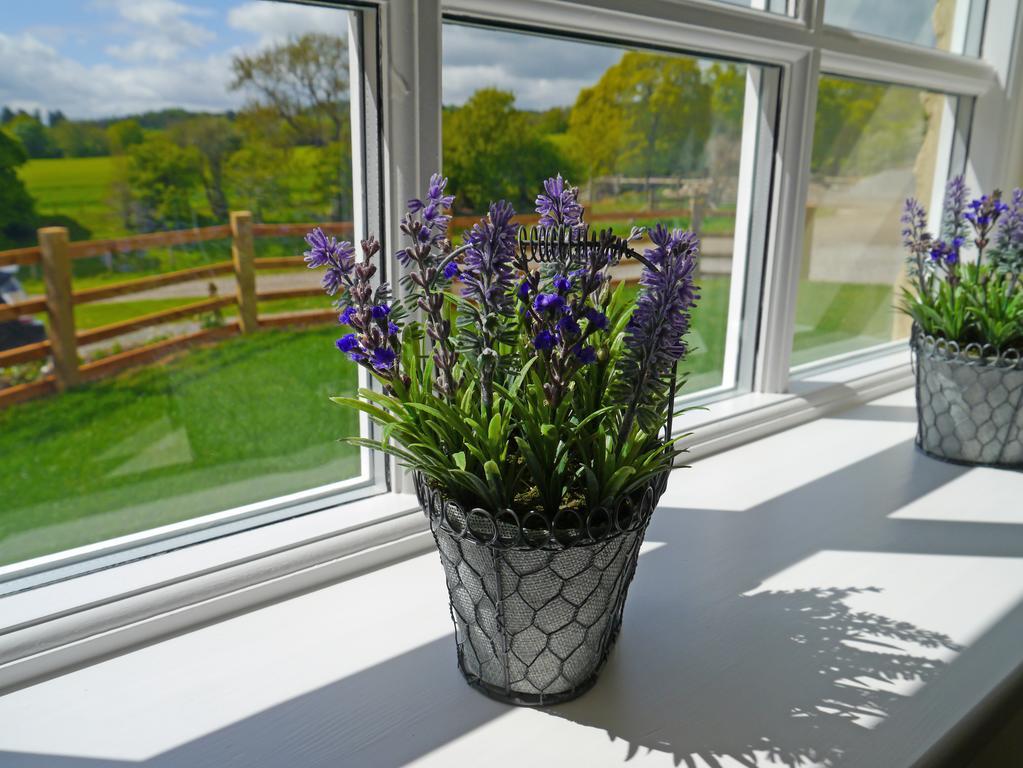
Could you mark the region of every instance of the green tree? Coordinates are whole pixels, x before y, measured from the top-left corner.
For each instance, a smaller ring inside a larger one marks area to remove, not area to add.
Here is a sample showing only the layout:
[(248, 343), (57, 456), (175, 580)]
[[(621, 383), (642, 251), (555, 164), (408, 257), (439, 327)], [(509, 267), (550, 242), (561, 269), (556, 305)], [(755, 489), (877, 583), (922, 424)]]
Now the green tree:
[(888, 168), (911, 165), (915, 161), (927, 124), (927, 115), (919, 92), (905, 88), (823, 76), (819, 86), (811, 170), (818, 175), (839, 175), (862, 176)]
[(116, 154), (124, 154), (132, 147), (142, 143), (145, 137), (144, 131), (136, 119), (124, 119), (111, 124), (107, 129), (109, 144), (112, 152)]
[(348, 96), (348, 57), (347, 42), (343, 37), (319, 33), (307, 33), (254, 54), (239, 54), (232, 59), (233, 80), (230, 87), (234, 90), (248, 90), (256, 95), (256, 105), (272, 109), (293, 131), (296, 144), (324, 145), (340, 140), (349, 133)]
[(191, 223), (193, 211), (191, 204), (192, 193), (200, 182), (200, 158), (196, 149), (179, 147), (164, 135), (156, 134), (129, 149), (127, 160), (127, 181), (133, 198), (138, 206), (135, 227), (145, 230), (161, 227), (172, 228)]
[(626, 113), (606, 89), (595, 86), (581, 90), (570, 113), (568, 133), (573, 160), (582, 171), (588, 187), (587, 199), (593, 200), (593, 179), (598, 176), (616, 173), (623, 150), (628, 121)]
[(566, 161), (554, 145), (540, 133), (529, 115), (515, 109), (513, 93), (492, 88), (485, 88), (475, 92), (462, 107), (445, 110), (443, 117), (443, 149), (445, 173), (449, 176), (458, 203), (469, 211), (482, 211), (490, 200), (507, 199), (520, 209), (529, 208), (535, 195), (537, 180), (562, 171)]
[(579, 144), (580, 158), (589, 158), (587, 175), (614, 170), (647, 178), (648, 194), (652, 203), (654, 186), (648, 181), (654, 176), (690, 173), (702, 170), (704, 162), (704, 147), (711, 128), (711, 88), (703, 79), (698, 63), (692, 58), (627, 51), (618, 63), (607, 69), (596, 85), (579, 93), (570, 121), (570, 133)]
[(241, 138), (233, 123), (222, 116), (205, 116), (190, 119), (175, 125), (170, 129), (171, 136), (182, 147), (191, 147), (198, 151), (200, 177), (213, 217), (222, 221), (227, 219), (229, 208), (225, 185), (225, 166), (229, 157), (241, 147)]
[(79, 122), (63, 119), (51, 124), (50, 132), (64, 157), (92, 157), (108, 155), (110, 151), (110, 145), (106, 131), (97, 125), (90, 123)]
[(0, 131), (0, 235), (7, 239), (16, 242), (31, 234), (36, 222), (34, 202), (15, 170), (28, 160), (22, 144)]
[(28, 157), (34, 159), (59, 157), (61, 153), (59, 148), (47, 128), (35, 117), (20, 112), (7, 124), (6, 129), (16, 138), (20, 141)]

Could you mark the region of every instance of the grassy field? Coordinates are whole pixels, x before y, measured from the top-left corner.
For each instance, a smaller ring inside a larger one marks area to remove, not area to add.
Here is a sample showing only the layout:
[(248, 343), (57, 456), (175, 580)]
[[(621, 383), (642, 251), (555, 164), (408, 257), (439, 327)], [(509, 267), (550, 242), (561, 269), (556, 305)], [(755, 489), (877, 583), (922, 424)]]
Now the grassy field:
[[(357, 451), (334, 441), (356, 429), (356, 414), (328, 403), (327, 396), (354, 390), (355, 367), (331, 349), (336, 327), (307, 330), (270, 331), (183, 353), (169, 362), (129, 373), (61, 395), (0, 410), (0, 455), (6, 457), (1, 489), (6, 502), (0, 515), (0, 565), (312, 487), (353, 475), (358, 469)], [(798, 311), (795, 361), (862, 346), (865, 338), (876, 343), (890, 339), (890, 287), (803, 283)], [(704, 278), (690, 343), (695, 349), (682, 368), (690, 374), (687, 393), (721, 383), (729, 286), (728, 278)], [(79, 319), (84, 327), (118, 320), (121, 313), (139, 314), (163, 307), (164, 301), (115, 303), (78, 308), (92, 313)], [(266, 303), (265, 312), (324, 306), (319, 298)]]
[(328, 402), (328, 396), (354, 392), (355, 367), (332, 350), (334, 327), (299, 331), (271, 331), (188, 352), (164, 364), (135, 371), (58, 396), (30, 402), (0, 411), (0, 453), (6, 461), (1, 480), (4, 502), (0, 516), (0, 565), (22, 559), (282, 495), (353, 476), (358, 472), (358, 452), (336, 440), (357, 430), (357, 415)]

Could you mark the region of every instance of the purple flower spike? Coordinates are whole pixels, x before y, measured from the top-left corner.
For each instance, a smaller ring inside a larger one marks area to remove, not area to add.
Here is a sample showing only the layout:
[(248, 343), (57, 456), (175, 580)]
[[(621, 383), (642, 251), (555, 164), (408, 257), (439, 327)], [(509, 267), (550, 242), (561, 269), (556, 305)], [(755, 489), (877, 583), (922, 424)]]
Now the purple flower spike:
[(608, 318), (604, 313), (592, 308), (587, 308), (584, 313), (585, 318), (586, 318), (591, 326), (596, 330), (605, 330), (608, 326)]
[(542, 351), (552, 349), (557, 341), (556, 335), (550, 331), (546, 330), (542, 330), (534, 337), (533, 344), (536, 349)]
[(594, 348), (588, 345), (584, 346), (577, 345), (573, 350), (574, 353), (581, 362), (586, 365), (592, 364), (596, 362), (596, 353)]
[(583, 213), (583, 209), (578, 200), (578, 189), (570, 186), (559, 174), (555, 177), (547, 179), (544, 183), (545, 192), (538, 195), (535, 202), (537, 212), (540, 216), (539, 226), (556, 226), (561, 225), (575, 228), (580, 226)]
[(579, 335), (581, 331), (579, 324), (571, 315), (566, 314), (558, 321), (557, 326), (558, 330), (564, 333)]
[(396, 358), (396, 354), (391, 348), (384, 347), (373, 350), (371, 359), (374, 367), (378, 370), (387, 370), (392, 366)]
[(563, 297), (557, 294), (539, 293), (534, 301), (533, 307), (536, 311), (541, 312), (549, 310), (557, 311), (563, 309), (565, 305), (565, 301)]
[(358, 350), (360, 345), (356, 336), (353, 332), (340, 338), (336, 341), (336, 345), (339, 350), (343, 352), (348, 353)]

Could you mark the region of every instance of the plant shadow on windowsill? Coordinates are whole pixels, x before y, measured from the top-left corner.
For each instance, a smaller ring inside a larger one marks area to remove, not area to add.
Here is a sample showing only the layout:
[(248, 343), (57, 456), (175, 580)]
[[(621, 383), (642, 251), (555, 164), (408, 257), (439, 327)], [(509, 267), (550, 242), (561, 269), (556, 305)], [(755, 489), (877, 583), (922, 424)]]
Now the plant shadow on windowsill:
[[(870, 726), (900, 711), (912, 686), (929, 683), (941, 673), (946, 663), (937, 657), (961, 650), (948, 637), (886, 616), (851, 609), (844, 600), (877, 588), (824, 588), (757, 593), (733, 598), (715, 607), (713, 635), (687, 633), (684, 616), (621, 647), (592, 695), (551, 709), (554, 714), (584, 725), (603, 729), (611, 739), (625, 741), (627, 761), (643, 750), (671, 753), (675, 765), (720, 767), (726, 764), (798, 766), (839, 763), (844, 755), (857, 753), (857, 743), (870, 738)], [(750, 638), (755, 636), (757, 652), (751, 655)]]

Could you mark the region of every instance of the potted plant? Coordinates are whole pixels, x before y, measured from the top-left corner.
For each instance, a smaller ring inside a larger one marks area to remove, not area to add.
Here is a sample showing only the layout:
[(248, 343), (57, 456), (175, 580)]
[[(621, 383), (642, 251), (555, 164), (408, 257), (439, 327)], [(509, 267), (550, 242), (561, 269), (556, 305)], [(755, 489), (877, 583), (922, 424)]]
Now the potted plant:
[(915, 364), (918, 419), (917, 445), (928, 455), (958, 463), (1023, 468), (1023, 247), (1023, 190), (1016, 189), (1007, 204), (998, 190), (968, 202), (969, 192), (961, 176), (948, 183), (940, 237), (934, 237), (926, 230), (927, 211), (914, 199), (907, 199), (902, 219), (911, 285), (903, 291), (901, 309), (912, 317), (914, 325), (910, 342)]
[[(445, 192), (446, 180), (435, 174), (423, 199), (411, 199), (400, 229), (410, 242), (396, 254), (404, 270), (405, 299), (396, 301), (387, 285), (372, 285), (380, 244), (370, 237), (357, 260), (352, 245), (312, 231), (306, 259), (310, 267), (325, 267), (324, 288), (337, 299), (341, 323), (351, 329), (336, 342), (339, 349), (372, 373), (381, 390), (361, 389), (358, 398), (335, 398), (335, 402), (365, 412), (380, 428), (377, 439), (349, 438), (348, 442), (390, 453), (410, 469), (445, 568), (460, 668), (470, 685), (498, 700), (521, 705), (546, 705), (578, 696), (592, 685), (615, 640), (642, 539), (680, 449), (670, 432), (678, 361), (686, 355), (685, 337), (697, 295), (693, 277), (699, 242), (692, 233), (658, 226), (648, 233), (652, 245), (640, 255), (630, 245), (644, 235), (636, 228), (625, 238), (587, 228), (576, 189), (559, 177), (548, 179), (535, 203), (540, 222), (532, 228), (520, 227), (510, 204), (501, 200), (453, 246), (448, 234), (453, 197)], [(639, 291), (610, 286), (610, 271), (622, 258), (638, 258), (644, 266)]]

